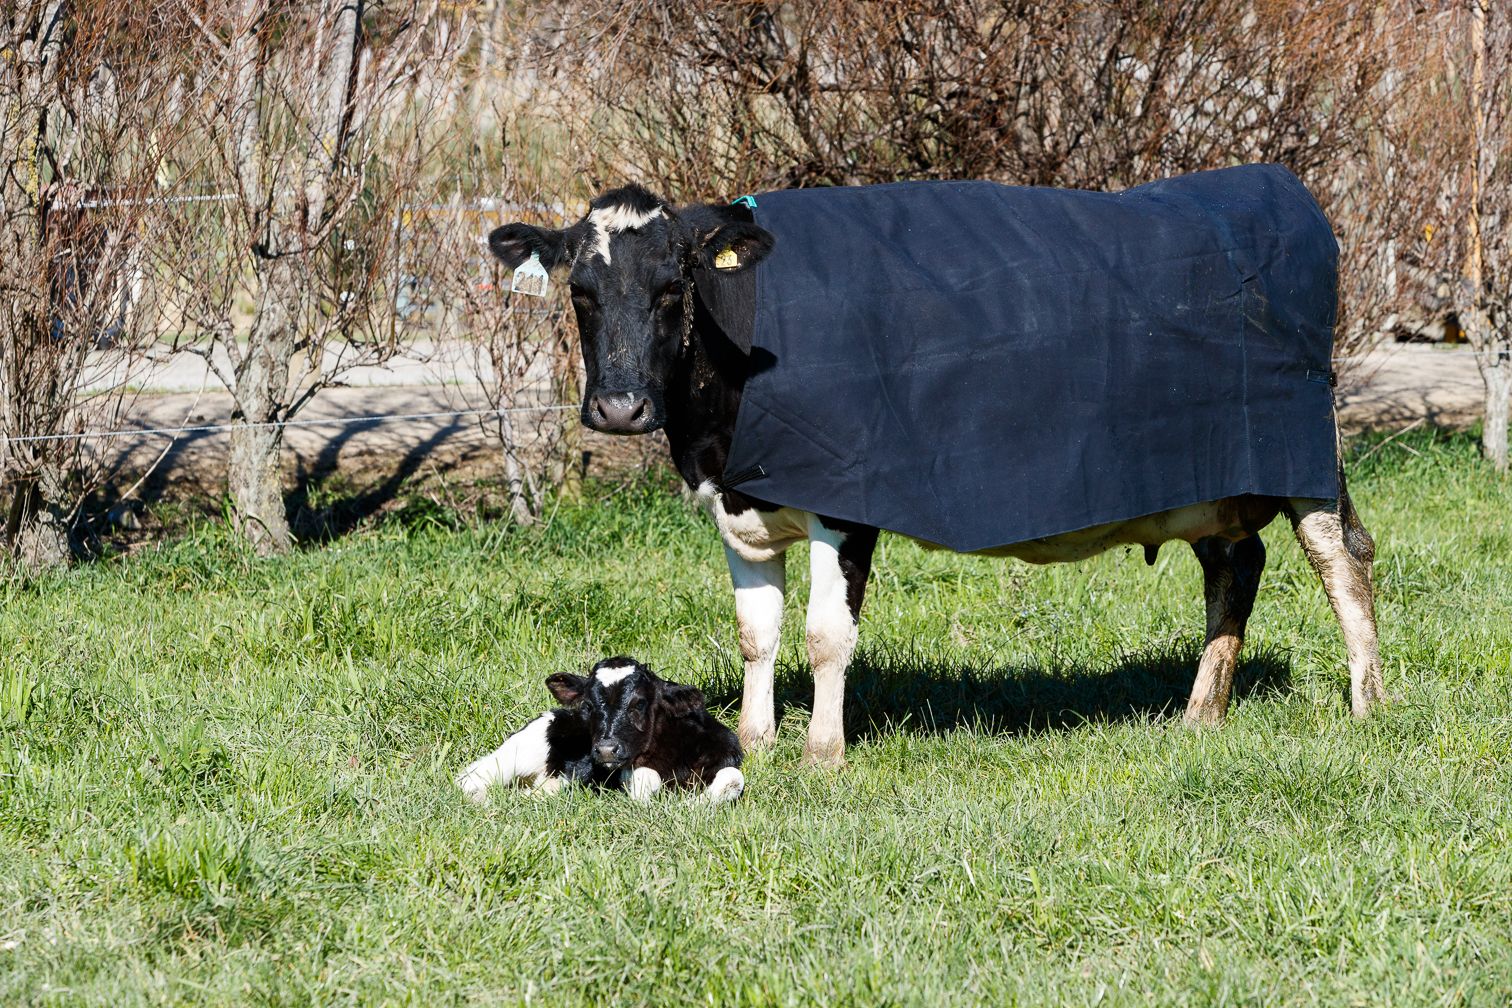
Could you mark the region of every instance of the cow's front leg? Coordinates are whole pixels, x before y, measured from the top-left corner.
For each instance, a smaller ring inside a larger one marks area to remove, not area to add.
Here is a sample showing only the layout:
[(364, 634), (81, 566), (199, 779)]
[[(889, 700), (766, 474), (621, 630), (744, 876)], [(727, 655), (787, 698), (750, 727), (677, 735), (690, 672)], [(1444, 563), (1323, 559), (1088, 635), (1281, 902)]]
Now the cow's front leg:
[(1207, 620), (1206, 643), (1185, 714), (1187, 724), (1219, 724), (1229, 708), (1234, 676), (1247, 622), (1252, 610), (1265, 560), (1264, 545), (1257, 534), (1235, 542), (1215, 537), (1202, 538), (1191, 545), (1204, 571)]
[(848, 524), (835, 529), (815, 515), (809, 519), (811, 582), (807, 613), (807, 646), (815, 683), (813, 710), (803, 757), (806, 763), (822, 766), (841, 766), (844, 761), (844, 727), (843, 712), (845, 677), (856, 643), (859, 616), (877, 530)]
[(1352, 713), (1361, 718), (1386, 699), (1377, 642), (1372, 575), (1374, 543), (1354, 512), (1347, 495), (1336, 501), (1293, 499), (1286, 508), (1298, 541), (1321, 581), (1341, 627), (1347, 651), (1351, 682)]
[(649, 801), (664, 787), (659, 772), (649, 767), (626, 768), (620, 772), (620, 784), (632, 800), (644, 802)]
[(704, 792), (698, 796), (700, 800), (713, 805), (725, 804), (738, 800), (743, 793), (744, 779), (741, 770), (736, 767), (725, 767), (719, 770)]
[(748, 750), (769, 746), (776, 738), (774, 699), (775, 664), (779, 645), (785, 593), (785, 557), (781, 554), (764, 561), (746, 560), (726, 545), (726, 555), (734, 589), (740, 647), (744, 664), (744, 687), (738, 729), (740, 743)]

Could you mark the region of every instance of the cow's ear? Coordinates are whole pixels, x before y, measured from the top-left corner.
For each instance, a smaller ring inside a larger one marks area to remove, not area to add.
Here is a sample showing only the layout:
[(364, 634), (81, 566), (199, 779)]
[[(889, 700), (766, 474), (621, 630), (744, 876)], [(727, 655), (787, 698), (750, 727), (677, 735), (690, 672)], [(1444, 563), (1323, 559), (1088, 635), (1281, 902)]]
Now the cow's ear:
[(583, 677), (565, 673), (559, 673), (548, 677), (545, 681), (547, 688), (558, 701), (565, 706), (572, 706), (581, 702), (589, 681)]
[(705, 709), (706, 700), (703, 693), (695, 687), (679, 684), (666, 683), (662, 690), (662, 700), (668, 713), (674, 717), (681, 717), (691, 713)]
[(538, 256), (543, 267), (552, 270), (570, 258), (577, 242), (581, 239), (581, 229), (578, 225), (562, 230), (547, 229), (521, 223), (511, 223), (491, 231), (488, 240), (490, 250), (507, 268), (517, 268), (534, 254)]
[(742, 271), (751, 267), (766, 257), (772, 250), (775, 240), (772, 234), (751, 222), (737, 220), (721, 223), (698, 234), (697, 256), (703, 268), (729, 273)]

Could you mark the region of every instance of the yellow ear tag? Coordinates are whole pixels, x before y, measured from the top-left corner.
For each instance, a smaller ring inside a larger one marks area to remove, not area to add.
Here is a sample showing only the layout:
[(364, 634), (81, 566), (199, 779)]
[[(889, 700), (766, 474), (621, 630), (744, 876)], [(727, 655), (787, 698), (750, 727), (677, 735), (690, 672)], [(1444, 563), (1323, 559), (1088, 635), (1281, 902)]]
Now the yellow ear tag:
[(717, 253), (714, 260), (715, 267), (719, 269), (733, 269), (739, 267), (739, 260), (737, 255), (732, 248), (726, 248)]

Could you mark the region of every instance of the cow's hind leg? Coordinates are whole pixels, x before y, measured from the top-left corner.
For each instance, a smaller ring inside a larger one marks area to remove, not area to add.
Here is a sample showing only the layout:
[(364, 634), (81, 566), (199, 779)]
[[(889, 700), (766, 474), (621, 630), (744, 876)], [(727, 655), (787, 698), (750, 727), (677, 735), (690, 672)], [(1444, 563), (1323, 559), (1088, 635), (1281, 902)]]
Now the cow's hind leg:
[(1341, 627), (1346, 646), (1351, 679), (1351, 710), (1357, 718), (1367, 716), (1374, 706), (1386, 699), (1379, 655), (1373, 599), (1372, 567), (1375, 544), (1356, 515), (1341, 482), (1341, 497), (1337, 500), (1292, 499), (1286, 510), (1306, 556), (1319, 577)]
[(726, 546), (726, 553), (735, 595), (735, 604), (739, 628), (739, 643), (744, 665), (744, 683), (738, 730), (740, 742), (748, 751), (770, 745), (776, 738), (774, 687), (775, 665), (780, 639), (785, 590), (785, 563), (782, 554), (764, 561), (747, 560)]
[(1258, 534), (1235, 541), (1214, 537), (1202, 538), (1191, 545), (1204, 571), (1207, 628), (1205, 646), (1184, 718), (1188, 724), (1219, 724), (1226, 715), (1231, 698), (1233, 682), (1247, 622), (1252, 610), (1265, 560), (1264, 546)]
[(548, 728), (558, 713), (547, 712), (510, 737), (496, 750), (468, 765), (457, 775), (456, 782), (468, 799), (476, 803), (485, 802), (489, 787), (510, 785), (518, 781), (541, 783), (547, 779), (547, 761), (550, 751)]

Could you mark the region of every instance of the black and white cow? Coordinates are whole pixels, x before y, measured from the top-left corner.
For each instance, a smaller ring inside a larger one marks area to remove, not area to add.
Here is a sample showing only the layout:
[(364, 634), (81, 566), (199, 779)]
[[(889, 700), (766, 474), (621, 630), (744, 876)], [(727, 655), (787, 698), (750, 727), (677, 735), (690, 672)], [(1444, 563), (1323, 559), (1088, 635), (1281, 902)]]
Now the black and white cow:
[[(583, 219), (561, 231), (514, 223), (496, 229), (488, 239), (495, 256), (512, 268), (536, 253), (545, 267), (567, 277), (580, 334), (587, 379), (581, 419), (592, 430), (629, 436), (665, 428), (675, 466), (708, 505), (724, 543), (734, 588), (746, 677), (738, 733), (747, 748), (769, 743), (776, 733), (773, 684), (784, 596), (784, 550), (803, 538), (810, 541), (811, 588), (807, 611), (807, 645), (816, 685), (805, 760), (831, 766), (843, 762), (843, 692), (878, 529), (775, 505), (721, 486), (749, 359), (715, 321), (707, 306), (754, 296), (738, 277), (769, 253), (775, 240), (740, 207), (716, 205), (673, 206), (633, 184), (598, 196)], [(1215, 500), (990, 550), (1034, 563), (1076, 561), (1119, 545), (1144, 545), (1148, 557), (1163, 542), (1180, 539), (1191, 544), (1205, 572), (1207, 639), (1185, 715), (1191, 723), (1218, 723), (1226, 714), (1243, 634), (1266, 556), (1259, 532), (1281, 513), (1288, 518), (1340, 621), (1347, 649), (1354, 715), (1363, 716), (1385, 698), (1373, 608), (1373, 543), (1347, 497), (1341, 472), (1337, 499), (1242, 496)]]
[(716, 804), (737, 800), (744, 790), (743, 753), (734, 733), (706, 711), (704, 695), (697, 688), (664, 680), (634, 658), (620, 656), (599, 661), (586, 677), (561, 672), (546, 678), (547, 688), (563, 707), (542, 714), (492, 752), (468, 765), (457, 777), (457, 784), (471, 801), (483, 802), (490, 787), (512, 785), (533, 786), (553, 791), (572, 784), (626, 792), (635, 800), (648, 800), (661, 789), (698, 789), (701, 798)]

